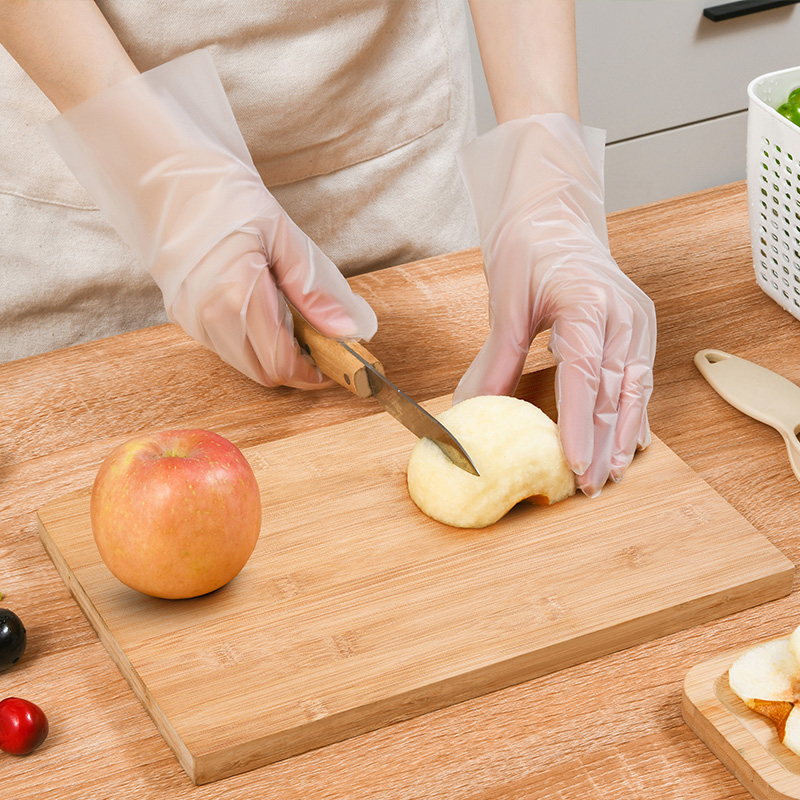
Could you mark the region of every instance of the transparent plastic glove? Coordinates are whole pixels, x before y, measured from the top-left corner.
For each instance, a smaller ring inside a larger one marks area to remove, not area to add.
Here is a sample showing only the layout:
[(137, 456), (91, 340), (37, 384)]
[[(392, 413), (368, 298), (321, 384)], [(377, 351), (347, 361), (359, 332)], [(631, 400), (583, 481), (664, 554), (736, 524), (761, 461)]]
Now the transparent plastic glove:
[(115, 228), (139, 255), (161, 289), (167, 312), (188, 334), (255, 381), (270, 386), (282, 384), (306, 389), (329, 384), (294, 340), (288, 299), (313, 326), (330, 337), (370, 339), (378, 325), (373, 311), (363, 299), (352, 292), (345, 278), (323, 252), (293, 223), (265, 187), (254, 166), (208, 52), (197, 51), (111, 87), (46, 124), (45, 135)]
[(563, 451), (581, 489), (589, 496), (597, 496), (609, 477), (618, 481), (637, 450), (651, 441), (646, 408), (652, 389), (652, 367), (655, 353), (656, 323), (653, 302), (618, 268), (608, 249), (602, 177), (605, 132), (583, 126), (564, 114), (548, 114), (507, 122), (469, 144), (458, 157), (477, 219), (489, 292), (491, 334), (456, 389), (455, 402), (480, 394), (513, 394), (533, 338), (540, 331), (551, 328), (549, 347), (557, 362), (556, 393)]

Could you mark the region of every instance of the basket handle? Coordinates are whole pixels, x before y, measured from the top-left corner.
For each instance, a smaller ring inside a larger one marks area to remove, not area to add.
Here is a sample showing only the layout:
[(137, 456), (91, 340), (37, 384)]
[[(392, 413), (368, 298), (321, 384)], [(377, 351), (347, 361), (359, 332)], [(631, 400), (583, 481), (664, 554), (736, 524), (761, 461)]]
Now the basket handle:
[(739, 0), (735, 2), (730, 2), (707, 7), (703, 11), (703, 16), (712, 21), (716, 22), (747, 15), (780, 7), (796, 4), (799, 0)]

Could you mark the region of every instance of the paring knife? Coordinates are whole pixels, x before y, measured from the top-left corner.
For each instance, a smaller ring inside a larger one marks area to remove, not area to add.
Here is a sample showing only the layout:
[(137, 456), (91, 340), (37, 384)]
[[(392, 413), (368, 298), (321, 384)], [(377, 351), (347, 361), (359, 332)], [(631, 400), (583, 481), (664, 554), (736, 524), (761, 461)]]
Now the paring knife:
[(736, 409), (749, 416), (774, 428), (782, 434), (787, 448), (790, 462), (796, 477), (800, 480), (800, 442), (797, 435), (800, 430), (800, 386), (770, 370), (720, 350), (706, 349), (698, 352), (694, 359), (695, 364), (704, 377), (720, 396)]
[(419, 438), (427, 438), (433, 441), (455, 465), (474, 475), (480, 475), (468, 454), (446, 427), (392, 383), (384, 374), (382, 365), (367, 349), (355, 341), (345, 342), (332, 339), (321, 334), (293, 309), (294, 333), (296, 339), (312, 358), (321, 372), (359, 397), (373, 397), (392, 416)]

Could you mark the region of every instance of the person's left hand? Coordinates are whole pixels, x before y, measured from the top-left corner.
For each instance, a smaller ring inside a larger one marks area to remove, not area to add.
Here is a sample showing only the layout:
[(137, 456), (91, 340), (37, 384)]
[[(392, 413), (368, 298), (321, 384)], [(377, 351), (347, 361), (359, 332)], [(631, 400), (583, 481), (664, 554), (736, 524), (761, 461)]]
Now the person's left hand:
[(597, 496), (608, 479), (620, 480), (637, 447), (644, 448), (651, 441), (646, 408), (652, 389), (652, 369), (655, 352), (656, 324), (653, 303), (619, 268), (608, 251), (602, 180), (603, 132), (583, 127), (565, 114), (548, 114), (508, 122), (476, 140), (460, 153), (460, 163), (478, 221), (488, 286), (492, 330), (486, 342), (457, 387), (454, 402), (482, 394), (511, 394), (516, 389), (533, 336), (550, 327), (550, 348), (557, 360), (556, 393), (562, 446), (566, 460), (576, 474), (578, 486), (589, 496)]

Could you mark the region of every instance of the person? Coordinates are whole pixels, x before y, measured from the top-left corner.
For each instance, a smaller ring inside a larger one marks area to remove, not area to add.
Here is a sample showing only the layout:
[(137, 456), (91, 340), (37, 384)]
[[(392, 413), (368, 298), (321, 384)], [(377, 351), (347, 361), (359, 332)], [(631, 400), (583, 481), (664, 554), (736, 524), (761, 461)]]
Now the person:
[(0, 178), (0, 223), (8, 250), (0, 259), (6, 294), (0, 313), (5, 359), (103, 335), (169, 318), (237, 369), (262, 384), (313, 388), (327, 383), (293, 339), (290, 304), (323, 334), (369, 340), (378, 325), (372, 308), (351, 290), (345, 276), (480, 243), (489, 290), (491, 334), (455, 390), (455, 403), (472, 395), (513, 393), (534, 335), (548, 328), (557, 366), (556, 395), (564, 454), (585, 494), (597, 496), (608, 479), (619, 480), (638, 449), (649, 443), (647, 411), (655, 350), (654, 304), (620, 270), (608, 250), (602, 179), (604, 133), (579, 123), (574, 0), (470, 0), (469, 5), (498, 126), (476, 139), (470, 84), (464, 0), (351, 0), (176, 4), (103, 0), (10, 0), (0, 6), (3, 87), (5, 159)]

